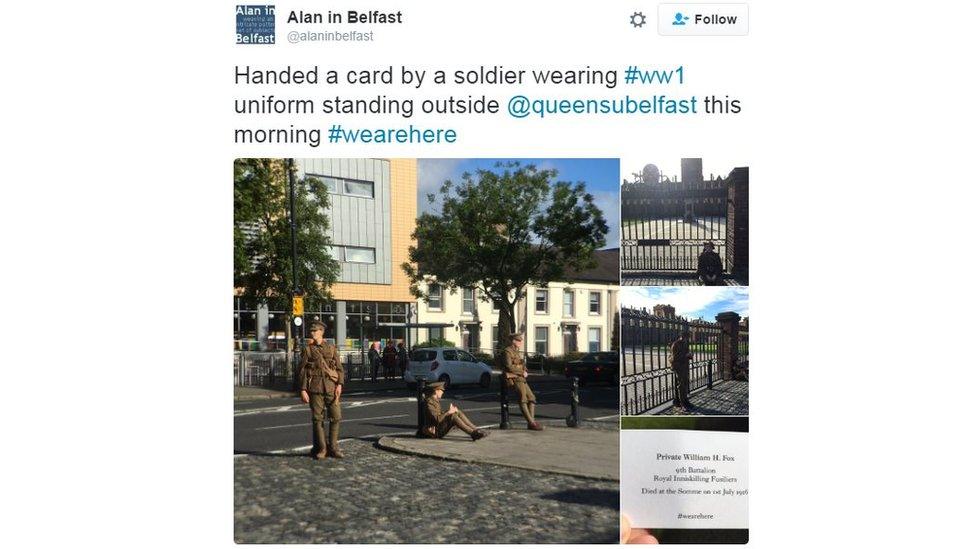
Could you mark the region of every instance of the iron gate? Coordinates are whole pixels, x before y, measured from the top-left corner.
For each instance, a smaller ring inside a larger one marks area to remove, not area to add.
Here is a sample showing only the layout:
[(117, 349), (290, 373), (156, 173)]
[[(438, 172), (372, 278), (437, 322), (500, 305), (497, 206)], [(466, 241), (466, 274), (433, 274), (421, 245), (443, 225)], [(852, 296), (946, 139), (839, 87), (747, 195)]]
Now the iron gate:
[(722, 331), (719, 324), (700, 321), (689, 321), (679, 318), (656, 316), (642, 309), (625, 308), (621, 308), (621, 345), (622, 368), (620, 401), (622, 415), (640, 415), (656, 407), (674, 400), (676, 383), (669, 364), (670, 344), (678, 339), (678, 334), (687, 329), (690, 333), (689, 347), (692, 354), (690, 365), (690, 388), (692, 392), (704, 387), (712, 388), (713, 375), (717, 372)]
[(700, 189), (686, 189), (668, 183), (655, 185), (634, 185), (621, 189), (622, 232), (621, 237), (621, 270), (629, 271), (693, 272), (697, 270), (697, 259), (707, 241), (713, 243), (721, 259), (724, 271), (728, 270), (726, 251), (727, 189), (723, 187)]

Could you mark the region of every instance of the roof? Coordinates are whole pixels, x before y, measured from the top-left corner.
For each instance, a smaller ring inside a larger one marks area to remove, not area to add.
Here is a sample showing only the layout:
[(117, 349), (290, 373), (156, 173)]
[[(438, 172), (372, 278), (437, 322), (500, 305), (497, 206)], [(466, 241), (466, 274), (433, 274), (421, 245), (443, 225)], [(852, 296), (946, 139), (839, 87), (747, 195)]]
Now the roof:
[(568, 268), (565, 275), (562, 279), (568, 282), (600, 282), (618, 284), (620, 279), (619, 260), (619, 248), (608, 248), (595, 251), (594, 254), (597, 264), (593, 268), (581, 271), (574, 271)]

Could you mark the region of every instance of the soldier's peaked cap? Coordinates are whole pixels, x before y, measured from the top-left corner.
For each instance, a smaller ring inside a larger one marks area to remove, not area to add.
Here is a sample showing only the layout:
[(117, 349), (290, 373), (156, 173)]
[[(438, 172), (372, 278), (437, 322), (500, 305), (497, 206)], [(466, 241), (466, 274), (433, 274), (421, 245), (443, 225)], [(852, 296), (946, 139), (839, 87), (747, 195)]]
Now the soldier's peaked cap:
[(439, 389), (443, 390), (445, 386), (445, 382), (434, 382), (425, 386), (424, 391), (431, 393), (436, 390)]
[(515, 333), (511, 335), (511, 339), (514, 340), (522, 341), (524, 337), (522, 333)]
[(309, 331), (313, 331), (317, 329), (321, 329), (324, 333), (325, 329), (325, 324), (320, 321), (317, 320), (312, 322), (309, 325)]

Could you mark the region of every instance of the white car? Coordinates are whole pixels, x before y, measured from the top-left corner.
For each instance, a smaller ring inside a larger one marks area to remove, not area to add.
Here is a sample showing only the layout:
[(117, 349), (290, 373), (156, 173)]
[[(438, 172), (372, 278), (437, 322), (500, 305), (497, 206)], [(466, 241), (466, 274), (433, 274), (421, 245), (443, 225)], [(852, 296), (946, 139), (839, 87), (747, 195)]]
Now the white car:
[(490, 386), (492, 374), (491, 367), (480, 361), (469, 353), (461, 349), (453, 348), (417, 348), (410, 353), (408, 368), (404, 374), (404, 379), (409, 386), (414, 386), (418, 379), (424, 379), (428, 382), (441, 381), (447, 386), (454, 384), (478, 384), (486, 389)]

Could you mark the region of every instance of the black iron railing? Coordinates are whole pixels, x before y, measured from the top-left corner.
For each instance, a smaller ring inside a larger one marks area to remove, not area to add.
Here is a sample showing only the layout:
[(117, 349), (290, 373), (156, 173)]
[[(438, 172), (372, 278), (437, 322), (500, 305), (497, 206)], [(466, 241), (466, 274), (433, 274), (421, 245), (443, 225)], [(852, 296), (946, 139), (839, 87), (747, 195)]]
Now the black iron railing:
[(720, 324), (654, 315), (643, 309), (621, 308), (622, 368), (620, 401), (622, 415), (637, 415), (674, 400), (676, 385), (670, 362), (670, 346), (687, 330), (691, 359), (689, 364), (690, 386), (691, 392), (711, 385), (715, 382), (722, 334)]

